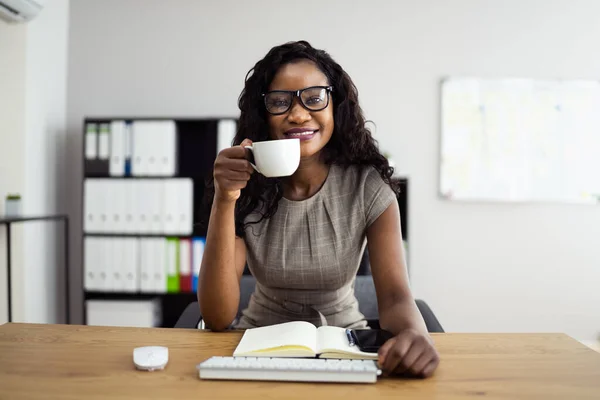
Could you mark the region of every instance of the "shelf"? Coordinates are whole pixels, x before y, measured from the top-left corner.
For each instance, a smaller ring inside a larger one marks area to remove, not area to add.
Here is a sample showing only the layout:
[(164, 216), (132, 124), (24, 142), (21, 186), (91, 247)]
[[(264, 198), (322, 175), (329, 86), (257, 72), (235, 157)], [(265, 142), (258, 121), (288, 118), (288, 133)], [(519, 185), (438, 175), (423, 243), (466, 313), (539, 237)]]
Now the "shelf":
[(129, 115), (131, 116), (115, 116), (105, 115), (107, 116), (90, 117), (86, 117), (84, 123), (109, 123), (115, 120), (121, 120), (129, 122), (138, 121), (150, 121), (173, 120), (177, 123), (194, 123), (210, 121), (228, 120), (237, 119), (237, 117), (230, 115), (214, 115), (211, 117), (199, 117), (195, 116), (181, 117), (167, 116), (169, 115), (144, 117)]
[(179, 175), (169, 176), (123, 176), (99, 175), (86, 175), (83, 179), (104, 179), (127, 180), (158, 180), (181, 179), (192, 179), (196, 178), (199, 179), (203, 179), (203, 176), (183, 176)]
[(0, 217), (0, 224), (14, 223), (30, 221), (37, 221), (54, 220), (67, 219), (67, 215), (42, 215), (40, 216), (26, 216), (4, 217)]
[(153, 234), (149, 233), (145, 234), (144, 233), (140, 234), (136, 233), (83, 233), (84, 237), (122, 237), (145, 238), (157, 237), (162, 238), (172, 237), (181, 238), (190, 238), (200, 237), (195, 235), (185, 234), (173, 234), (159, 233)]
[(191, 297), (194, 301), (197, 296), (195, 292), (160, 293), (140, 292), (105, 292), (85, 291), (84, 294), (86, 300), (90, 300), (99, 299), (103, 300), (118, 299), (122, 300), (125, 299), (145, 299), (157, 297)]

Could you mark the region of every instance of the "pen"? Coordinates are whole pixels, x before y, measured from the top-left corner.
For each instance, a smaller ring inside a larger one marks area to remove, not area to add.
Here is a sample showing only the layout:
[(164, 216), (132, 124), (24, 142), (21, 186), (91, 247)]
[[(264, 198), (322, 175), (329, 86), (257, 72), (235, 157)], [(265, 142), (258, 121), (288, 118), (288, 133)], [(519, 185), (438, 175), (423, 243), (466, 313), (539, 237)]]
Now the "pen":
[(350, 328), (345, 330), (348, 341), (350, 346), (354, 346), (355, 344), (354, 340), (352, 336)]

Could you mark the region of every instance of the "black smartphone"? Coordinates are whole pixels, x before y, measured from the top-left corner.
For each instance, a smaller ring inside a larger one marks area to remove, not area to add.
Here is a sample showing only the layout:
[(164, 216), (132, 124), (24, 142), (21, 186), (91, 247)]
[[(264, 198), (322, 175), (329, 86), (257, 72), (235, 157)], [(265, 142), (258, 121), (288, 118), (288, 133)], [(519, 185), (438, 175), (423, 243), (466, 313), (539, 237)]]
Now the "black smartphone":
[(388, 340), (395, 336), (390, 332), (383, 329), (352, 329), (350, 332), (355, 344), (361, 351), (374, 353), (378, 351), (381, 346)]

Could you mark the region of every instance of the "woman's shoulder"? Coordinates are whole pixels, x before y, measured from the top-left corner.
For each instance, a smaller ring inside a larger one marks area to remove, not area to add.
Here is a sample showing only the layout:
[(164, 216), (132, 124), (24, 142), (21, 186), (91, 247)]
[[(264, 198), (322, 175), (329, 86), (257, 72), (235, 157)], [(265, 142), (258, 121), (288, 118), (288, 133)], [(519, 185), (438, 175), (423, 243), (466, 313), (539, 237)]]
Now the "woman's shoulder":
[(373, 165), (335, 165), (334, 178), (332, 179), (333, 193), (350, 193), (354, 196), (363, 200), (368, 203), (372, 202), (374, 198), (382, 196), (387, 197), (391, 197), (395, 196), (394, 192), (389, 183), (386, 182), (379, 171)]
[(394, 192), (388, 183), (386, 183), (378, 170), (374, 167), (370, 165), (336, 165), (334, 168), (333, 182), (331, 190), (329, 191), (331, 200), (344, 206), (346, 210), (350, 209), (360, 214), (368, 227), (396, 198)]
[(386, 190), (391, 190), (389, 185), (383, 179), (377, 169), (370, 165), (340, 165), (338, 164), (331, 167), (328, 185), (327, 197), (336, 199), (345, 198), (347, 202), (354, 204), (357, 202), (362, 203), (371, 201), (373, 196)]
[(384, 183), (383, 179), (377, 169), (371, 165), (358, 165), (360, 164), (342, 165), (335, 164), (331, 166), (334, 173), (334, 184), (343, 186), (347, 186), (356, 190), (359, 190), (368, 184), (379, 184)]

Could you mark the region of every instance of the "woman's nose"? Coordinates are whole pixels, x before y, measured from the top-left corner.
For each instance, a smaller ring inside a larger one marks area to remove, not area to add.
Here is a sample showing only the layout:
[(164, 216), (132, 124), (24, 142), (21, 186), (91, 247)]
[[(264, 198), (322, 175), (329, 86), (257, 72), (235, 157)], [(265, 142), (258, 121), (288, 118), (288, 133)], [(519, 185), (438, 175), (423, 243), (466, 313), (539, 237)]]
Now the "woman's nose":
[(291, 123), (292, 122), (300, 124), (307, 121), (311, 119), (310, 112), (303, 107), (298, 98), (295, 98), (290, 109), (288, 119)]

